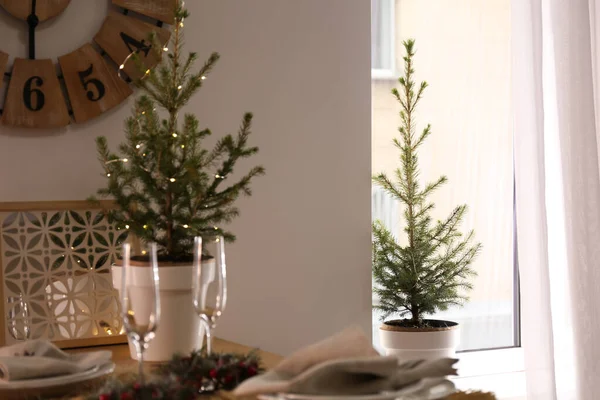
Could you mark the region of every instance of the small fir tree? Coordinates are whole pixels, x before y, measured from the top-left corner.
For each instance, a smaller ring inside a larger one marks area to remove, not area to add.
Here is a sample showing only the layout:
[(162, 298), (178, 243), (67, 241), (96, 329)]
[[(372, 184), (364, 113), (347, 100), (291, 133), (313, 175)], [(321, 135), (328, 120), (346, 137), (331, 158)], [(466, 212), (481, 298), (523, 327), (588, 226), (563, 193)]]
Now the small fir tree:
[[(248, 113), (244, 116), (238, 135), (227, 135), (220, 139), (213, 148), (205, 148), (204, 141), (212, 132), (208, 129), (200, 129), (198, 119), (192, 114), (185, 114), (180, 124), (180, 111), (201, 88), (207, 76), (220, 58), (215, 52), (196, 73), (192, 71), (198, 55), (192, 52), (185, 58), (182, 51), (184, 20), (190, 15), (182, 6), (178, 5), (175, 16), (173, 33), (169, 44), (158, 43), (155, 35), (151, 39), (153, 52), (163, 59), (153, 70), (144, 70), (144, 77), (135, 83), (144, 94), (137, 99), (132, 115), (126, 121), (126, 140), (118, 146), (119, 153), (110, 152), (105, 136), (96, 139), (99, 158), (107, 176), (107, 185), (96, 193), (101, 197), (114, 199), (117, 208), (107, 211), (109, 219), (119, 227), (128, 229), (144, 242), (157, 242), (162, 260), (179, 261), (188, 260), (191, 255), (194, 235), (222, 235), (229, 241), (236, 239), (232, 233), (224, 229), (223, 225), (238, 216), (239, 210), (234, 204), (240, 195), (251, 195), (250, 183), (265, 172), (263, 166), (255, 166), (236, 180), (231, 176), (238, 161), (256, 154), (259, 149), (248, 144), (251, 131), (252, 114)], [(133, 61), (141, 68), (143, 64), (135, 56)]]
[(477, 274), (470, 266), (482, 247), (480, 243), (473, 244), (474, 232), (470, 231), (465, 237), (458, 229), (467, 210), (467, 205), (457, 206), (445, 220), (434, 222), (430, 214), (435, 205), (428, 200), (430, 195), (448, 181), (444, 175), (436, 181), (421, 187), (418, 177), (419, 173), (417, 151), (431, 133), (430, 125), (417, 135), (415, 125), (415, 110), (427, 86), (426, 81), (416, 86), (413, 76), (414, 39), (403, 42), (405, 51), (403, 76), (399, 78), (400, 90), (393, 89), (392, 93), (400, 104), (401, 125), (399, 129), (400, 137), (394, 139), (394, 145), (400, 150), (400, 167), (395, 172), (395, 183), (384, 173), (374, 176), (373, 181), (401, 203), (404, 209), (404, 231), (407, 236), (407, 245), (400, 245), (392, 233), (378, 220), (373, 225), (373, 258), (374, 290), (380, 301), (374, 308), (381, 311), (384, 319), (391, 315), (403, 317), (402, 325), (420, 328), (428, 325), (423, 316), (444, 310), (453, 305), (462, 305), (467, 299), (465, 292), (473, 288), (468, 280)]

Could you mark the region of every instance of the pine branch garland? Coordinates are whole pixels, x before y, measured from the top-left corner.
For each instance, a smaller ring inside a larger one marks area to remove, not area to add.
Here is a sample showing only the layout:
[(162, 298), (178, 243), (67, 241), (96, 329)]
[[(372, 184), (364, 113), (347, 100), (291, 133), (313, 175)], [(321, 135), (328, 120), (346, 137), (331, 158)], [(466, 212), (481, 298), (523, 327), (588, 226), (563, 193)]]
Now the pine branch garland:
[(434, 222), (431, 213), (435, 205), (427, 199), (448, 181), (445, 175), (421, 188), (419, 181), (418, 156), (417, 151), (432, 132), (429, 124), (417, 135), (415, 127), (414, 114), (427, 86), (426, 82), (415, 85), (413, 59), (415, 55), (414, 40), (408, 40), (403, 43), (406, 54), (404, 58), (404, 75), (398, 79), (401, 90), (393, 89), (392, 93), (401, 106), (400, 116), (402, 124), (398, 129), (400, 136), (392, 141), (400, 153), (400, 167), (394, 173), (394, 181), (383, 173), (373, 177), (373, 181), (404, 206), (404, 231), (407, 237), (408, 245), (400, 245), (393, 234), (379, 221), (373, 223), (373, 258), (374, 292), (380, 301), (373, 307), (382, 312), (383, 320), (393, 314), (408, 319), (412, 326), (420, 327), (424, 325), (423, 316), (446, 310), (449, 306), (461, 305), (468, 299), (465, 293), (473, 287), (469, 280), (477, 274), (470, 266), (482, 248), (480, 243), (474, 243), (474, 231), (462, 234), (459, 229), (467, 210), (467, 205), (458, 205), (445, 220)]

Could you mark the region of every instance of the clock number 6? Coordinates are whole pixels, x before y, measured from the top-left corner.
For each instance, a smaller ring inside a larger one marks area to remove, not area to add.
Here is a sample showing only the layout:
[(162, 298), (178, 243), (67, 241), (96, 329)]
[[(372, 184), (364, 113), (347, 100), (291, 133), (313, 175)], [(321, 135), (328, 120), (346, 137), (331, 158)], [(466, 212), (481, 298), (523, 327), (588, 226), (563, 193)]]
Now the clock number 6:
[[(33, 76), (26, 81), (23, 91), (23, 99), (26, 107), (31, 111), (35, 112), (39, 111), (44, 107), (45, 103), (45, 95), (41, 90), (37, 88), (33, 88), (34, 84), (37, 87), (41, 87), (44, 82), (42, 78), (38, 76)], [(34, 106), (33, 98), (35, 94), (35, 104)]]
[[(105, 85), (99, 80), (94, 78), (88, 79), (93, 73), (93, 64), (90, 64), (90, 66), (87, 70), (79, 72), (78, 73), (80, 81), (84, 88), (87, 92), (87, 98), (91, 101), (96, 102), (100, 100), (105, 96), (106, 92)], [(96, 94), (92, 89), (91, 91), (90, 85), (93, 85), (96, 89)]]

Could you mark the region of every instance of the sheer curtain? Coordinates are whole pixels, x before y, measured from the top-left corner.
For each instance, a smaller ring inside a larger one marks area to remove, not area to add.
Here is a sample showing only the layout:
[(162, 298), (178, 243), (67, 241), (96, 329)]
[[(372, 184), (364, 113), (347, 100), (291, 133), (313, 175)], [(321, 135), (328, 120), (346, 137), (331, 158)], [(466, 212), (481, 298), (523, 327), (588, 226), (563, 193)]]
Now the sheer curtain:
[(517, 230), (522, 299), (522, 337), (524, 349), (529, 400), (583, 400), (599, 398), (597, 379), (600, 368), (600, 186), (597, 117), (599, 65), (597, 61), (598, 7), (596, 0), (514, 0), (512, 6), (514, 131), (517, 210)]

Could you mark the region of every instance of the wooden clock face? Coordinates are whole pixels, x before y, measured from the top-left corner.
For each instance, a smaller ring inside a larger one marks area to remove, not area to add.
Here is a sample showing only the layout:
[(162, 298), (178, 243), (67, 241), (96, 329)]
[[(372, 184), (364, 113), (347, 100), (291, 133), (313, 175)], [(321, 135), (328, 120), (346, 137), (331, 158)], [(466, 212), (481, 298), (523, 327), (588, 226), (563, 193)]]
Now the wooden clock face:
[[(23, 29), (29, 31), (29, 48), (30, 58), (16, 58), (9, 73), (9, 55), (0, 50), (0, 71), (8, 73), (10, 78), (1, 119), (3, 125), (28, 128), (59, 128), (73, 123), (83, 123), (98, 116), (122, 103), (133, 91), (124, 78), (139, 79), (139, 71), (133, 63), (125, 63), (129, 55), (136, 52), (149, 69), (160, 61), (150, 47), (148, 37), (154, 31), (160, 43), (167, 43), (171, 32), (161, 25), (173, 22), (175, 9), (178, 0), (112, 0), (114, 10), (109, 12), (99, 32), (87, 43), (70, 53), (58, 56), (58, 65), (51, 59), (35, 59), (35, 29), (37, 25), (62, 13), (69, 5), (72, 0), (0, 0), (0, 6), (14, 17), (23, 21)], [(129, 10), (147, 17), (143, 20), (132, 15)], [(119, 66), (124, 63), (124, 67), (119, 75)], [(155, 24), (147, 22), (149, 18), (155, 20)]]

